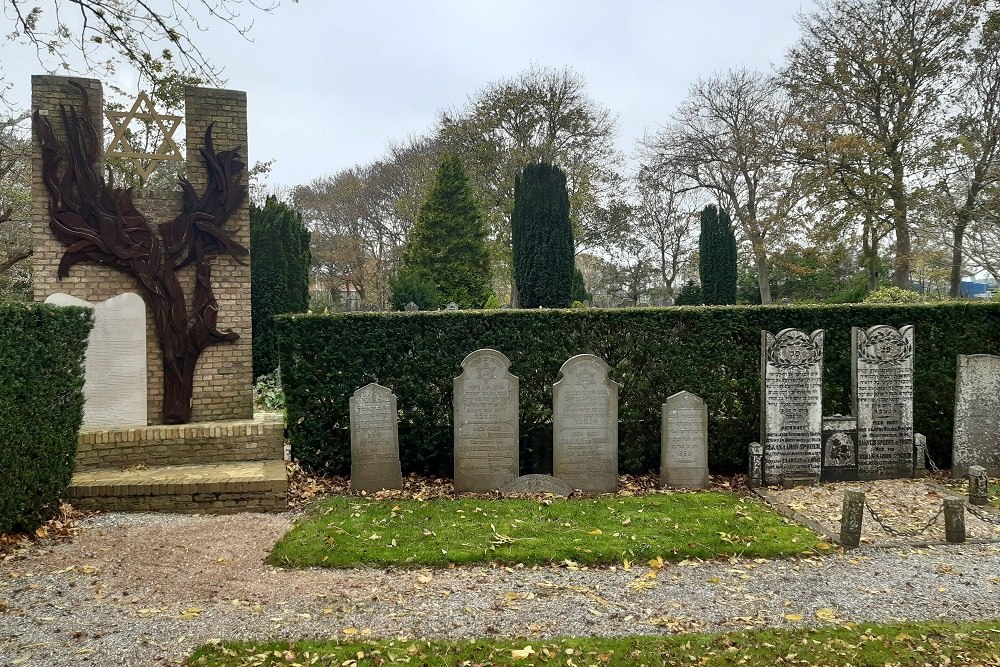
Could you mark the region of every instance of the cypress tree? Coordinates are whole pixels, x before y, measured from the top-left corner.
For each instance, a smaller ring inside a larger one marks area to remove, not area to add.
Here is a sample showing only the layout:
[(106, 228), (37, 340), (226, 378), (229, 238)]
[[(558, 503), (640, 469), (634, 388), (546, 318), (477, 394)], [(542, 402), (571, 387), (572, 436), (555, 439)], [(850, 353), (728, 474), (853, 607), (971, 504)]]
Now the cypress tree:
[(526, 308), (544, 307), (563, 308), (570, 306), (574, 284), (574, 246), (565, 173), (557, 167), (547, 163), (529, 164), (515, 180), (514, 206), (511, 218), (513, 250), (513, 276), (518, 292), (520, 306)]
[(736, 297), (737, 269), (737, 249), (735, 236), (729, 215), (724, 209), (720, 211), (713, 205), (708, 205), (703, 210), (700, 217), (701, 227), (699, 239), (699, 273), (701, 284), (701, 295), (704, 303), (708, 305), (734, 304)]
[(271, 195), (262, 209), (251, 204), (250, 214), (251, 252), (251, 310), (253, 333), (253, 370), (255, 378), (273, 371), (278, 367), (277, 345), (273, 316), (282, 313), (305, 312), (309, 306), (309, 272), (311, 261), (309, 245), (310, 236), (300, 213)]
[(487, 230), (471, 185), (459, 159), (454, 156), (447, 156), (437, 171), (434, 185), (419, 212), (404, 253), (398, 281), (430, 283), (438, 290), (438, 305), (454, 301), (464, 308), (482, 308), (491, 293), (490, 282), (489, 253), (486, 244)]

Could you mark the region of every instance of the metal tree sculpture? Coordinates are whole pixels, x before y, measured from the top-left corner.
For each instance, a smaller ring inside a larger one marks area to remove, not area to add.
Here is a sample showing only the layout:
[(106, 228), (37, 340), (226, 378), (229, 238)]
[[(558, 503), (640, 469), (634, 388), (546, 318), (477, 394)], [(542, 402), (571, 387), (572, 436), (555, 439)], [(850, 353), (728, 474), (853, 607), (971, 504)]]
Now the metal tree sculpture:
[[(199, 198), (187, 178), (180, 178), (183, 192), (182, 212), (169, 223), (157, 225), (159, 234), (132, 203), (132, 189), (115, 188), (110, 169), (107, 184), (96, 168), (101, 144), (91, 119), (88, 95), (83, 87), (70, 81), (82, 94), (82, 117), (74, 107), (61, 106), (61, 118), (68, 138), (65, 151), (48, 120), (35, 110), (33, 122), (42, 147), (43, 179), (50, 196), (48, 208), (52, 233), (67, 247), (58, 267), (58, 279), (68, 276), (71, 266), (86, 260), (108, 265), (135, 277), (153, 313), (164, 365), (163, 421), (167, 424), (187, 423), (191, 418), (194, 371), (201, 352), (214, 342), (239, 340), (239, 335), (231, 330), (220, 331), (216, 325), (218, 305), (211, 286), (211, 258), (228, 254), (238, 259), (249, 251), (235, 240), (234, 232), (222, 228), (228, 218), (242, 203), (248, 193), (241, 183), (245, 166), (237, 149), (218, 152), (213, 147), (210, 124), (205, 134), (205, 146), (201, 151), (208, 170), (208, 187)], [(178, 271), (194, 263), (196, 278), (190, 309), (178, 277)]]

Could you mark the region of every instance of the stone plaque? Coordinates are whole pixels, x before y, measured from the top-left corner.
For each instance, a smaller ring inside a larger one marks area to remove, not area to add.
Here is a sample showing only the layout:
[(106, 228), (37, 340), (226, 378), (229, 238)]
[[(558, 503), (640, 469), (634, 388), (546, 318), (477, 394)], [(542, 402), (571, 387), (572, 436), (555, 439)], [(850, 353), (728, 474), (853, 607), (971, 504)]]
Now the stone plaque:
[(402, 489), (402, 482), (398, 440), (398, 419), (396, 397), (389, 388), (372, 383), (357, 390), (349, 400), (351, 437), (351, 486), (354, 491), (376, 492), (385, 489)]
[(748, 466), (748, 480), (751, 488), (759, 487), (763, 485), (762, 467), (763, 457), (763, 446), (755, 442), (749, 445), (748, 451), (749, 455)]
[(798, 329), (789, 328), (774, 335), (762, 330), (761, 347), (762, 388), (761, 393), (761, 443), (764, 449), (763, 480), (766, 485), (782, 484), (785, 478), (819, 480), (821, 472), (822, 412), (823, 330), (817, 330), (810, 334)]
[(986, 469), (988, 476), (1000, 477), (1000, 357), (986, 354), (958, 355), (956, 385), (956, 395), (953, 437), (953, 476), (960, 477), (966, 475), (970, 466), (979, 465)]
[(567, 497), (572, 494), (573, 489), (565, 482), (551, 475), (539, 474), (530, 474), (518, 477), (501, 487), (501, 492), (515, 494), (549, 494)]
[(832, 417), (824, 417), (822, 436), (823, 445), (822, 476), (822, 481), (852, 481), (858, 479), (857, 460), (857, 427), (855, 418), (837, 415)]
[(682, 391), (669, 397), (662, 408), (661, 453), (660, 472), (661, 486), (692, 488), (705, 488), (709, 485), (707, 427), (707, 409), (703, 399), (686, 391)]
[(519, 379), (509, 373), (510, 362), (505, 355), (493, 349), (480, 349), (469, 354), (462, 362), (463, 374), (454, 379), (454, 482), (456, 492), (487, 492), (497, 489), (519, 475)]
[(97, 429), (147, 425), (147, 385), (146, 316), (145, 301), (136, 293), (124, 293), (99, 303), (91, 303), (63, 293), (53, 293), (46, 298), (45, 303), (61, 306), (81, 306), (94, 308), (94, 326), (90, 334), (85, 358), (84, 411), (82, 429)]
[(857, 419), (859, 477), (863, 480), (912, 477), (914, 472), (913, 463), (914, 439), (913, 420), (913, 386), (914, 330), (912, 326), (905, 326), (899, 329), (885, 325), (879, 325), (866, 329), (852, 327), (852, 394), (853, 412)]
[(576, 489), (593, 493), (612, 493), (616, 491), (618, 478), (618, 384), (608, 378), (610, 368), (604, 360), (594, 355), (582, 354), (568, 359), (560, 369), (563, 378), (553, 385), (553, 429), (554, 433), (553, 454), (553, 474)]

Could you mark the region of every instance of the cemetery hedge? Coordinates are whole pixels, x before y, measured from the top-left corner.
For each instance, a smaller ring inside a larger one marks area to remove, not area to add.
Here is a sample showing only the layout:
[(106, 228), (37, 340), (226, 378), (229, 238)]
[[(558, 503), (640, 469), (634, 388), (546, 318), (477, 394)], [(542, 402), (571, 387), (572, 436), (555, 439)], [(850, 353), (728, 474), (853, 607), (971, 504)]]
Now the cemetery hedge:
[(350, 466), (349, 395), (371, 381), (390, 387), (398, 395), (400, 451), (403, 471), (452, 476), (452, 382), (465, 355), (483, 346), (498, 349), (511, 359), (511, 372), (520, 378), (521, 472), (551, 472), (552, 388), (562, 363), (574, 354), (589, 353), (602, 357), (611, 365), (611, 377), (622, 385), (619, 402), (620, 471), (628, 474), (655, 470), (659, 461), (661, 405), (668, 396), (685, 389), (706, 399), (709, 415), (709, 464), (714, 472), (744, 471), (748, 444), (760, 438), (760, 331), (777, 332), (785, 328), (824, 329), (824, 415), (849, 414), (851, 326), (914, 325), (916, 349), (914, 410), (916, 430), (927, 435), (929, 452), (938, 466), (950, 465), (957, 354), (1000, 353), (1000, 304), (958, 302), (929, 305), (897, 304), (855, 304), (807, 306), (737, 306), (610, 309), (465, 311), (280, 316), (277, 325), (292, 453), (309, 471), (346, 474)]
[(0, 303), (0, 481), (0, 532), (31, 531), (57, 510), (60, 497), (70, 482), (75, 462), (77, 432), (82, 424), (84, 371), (83, 360), (92, 323), (91, 311), (86, 308)]

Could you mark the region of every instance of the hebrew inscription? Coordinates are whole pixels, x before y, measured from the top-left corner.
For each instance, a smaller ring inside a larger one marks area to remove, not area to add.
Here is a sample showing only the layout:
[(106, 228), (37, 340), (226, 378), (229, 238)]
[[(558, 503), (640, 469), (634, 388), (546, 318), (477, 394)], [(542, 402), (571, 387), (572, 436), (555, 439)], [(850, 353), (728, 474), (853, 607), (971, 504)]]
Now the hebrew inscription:
[(592, 493), (610, 493), (616, 491), (618, 476), (618, 384), (608, 378), (610, 368), (604, 360), (594, 355), (582, 354), (568, 359), (560, 369), (563, 378), (553, 385), (554, 407), (554, 430), (553, 465), (554, 475), (570, 484), (573, 488)]
[(351, 433), (351, 486), (353, 490), (375, 492), (385, 489), (402, 489), (402, 483), (398, 441), (398, 420), (396, 398), (390, 389), (372, 382), (357, 390), (349, 400)]

